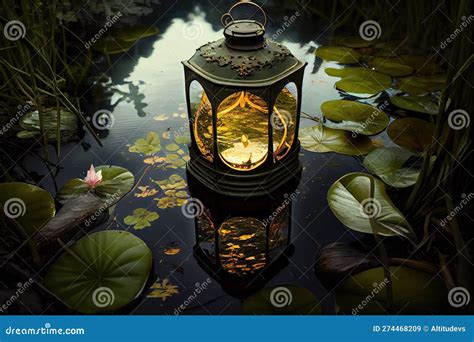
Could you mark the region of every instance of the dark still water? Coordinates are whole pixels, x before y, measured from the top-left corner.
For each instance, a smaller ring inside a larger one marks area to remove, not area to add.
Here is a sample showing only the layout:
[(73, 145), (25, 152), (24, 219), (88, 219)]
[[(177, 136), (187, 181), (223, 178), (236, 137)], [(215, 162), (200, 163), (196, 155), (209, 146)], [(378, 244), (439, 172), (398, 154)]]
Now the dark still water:
[[(229, 2), (217, 3), (180, 0), (178, 4), (152, 4), (141, 16), (125, 15), (123, 20), (136, 24), (154, 26), (159, 30), (157, 35), (141, 39), (128, 51), (112, 56), (108, 62), (105, 58), (96, 61), (99, 69), (81, 98), (82, 107), (91, 118), (97, 110), (109, 110), (115, 119), (109, 130), (97, 131), (104, 146), (100, 146), (87, 134), (80, 143), (70, 143), (62, 146), (61, 157), (62, 168), (54, 178), (48, 176), (40, 184), (53, 193), (71, 178), (83, 177), (90, 165), (114, 165), (126, 168), (133, 173), (138, 184), (117, 206), (110, 223), (97, 229), (112, 229), (127, 230), (144, 240), (154, 254), (154, 275), (151, 281), (165, 288), (164, 294), (152, 288), (132, 307), (124, 311), (136, 314), (173, 314), (180, 305), (188, 301), (183, 314), (243, 314), (243, 302), (250, 292), (238, 281), (224, 286), (199, 259), (195, 252), (197, 240), (196, 220), (183, 215), (181, 208), (166, 199), (167, 194), (156, 184), (177, 175), (188, 181), (183, 163), (176, 163), (173, 169), (151, 165), (150, 156), (130, 152), (129, 148), (140, 138), (146, 138), (150, 132), (155, 132), (161, 139), (162, 149), (155, 157), (162, 157), (171, 152), (162, 147), (172, 142), (174, 132), (188, 134), (182, 61), (190, 58), (199, 46), (222, 37), (220, 17), (229, 7)], [(348, 242), (361, 237), (343, 226), (335, 217), (327, 205), (326, 194), (333, 182), (345, 174), (362, 170), (360, 162), (353, 157), (332, 153), (317, 154), (302, 150), (300, 156), (303, 169), (296, 196), (291, 202), (291, 250), (258, 287), (270, 287), (289, 284), (303, 287), (314, 293), (323, 303), (324, 312), (333, 313), (334, 298), (314, 274), (315, 256), (320, 248), (332, 242)], [(307, 63), (303, 86), (302, 111), (319, 117), (321, 102), (341, 98), (334, 86), (334, 79), (323, 73), (326, 67), (339, 67), (337, 63), (323, 62), (315, 58), (314, 51), (327, 37), (325, 31), (318, 28), (315, 18), (304, 14), (275, 39), (287, 46), (296, 57)], [(266, 6), (268, 16), (267, 36), (271, 37), (281, 26), (285, 16), (293, 14), (296, 9), (279, 7), (277, 2), (269, 2)], [(153, 221), (150, 226), (138, 229), (123, 222), (139, 207), (159, 214), (159, 218)], [(27, 161), (28, 168), (47, 175), (47, 170), (32, 156)], [(211, 281), (195, 300), (188, 300), (198, 285), (207, 282)], [(188, 155), (186, 145), (180, 145), (179, 160)], [(194, 197), (209, 200), (209, 195), (204, 191)], [(302, 127), (314, 124), (312, 120), (302, 119)], [(262, 201), (262, 212), (268, 209)], [(91, 30), (90, 37), (96, 33)], [(186, 186), (183, 191), (190, 192)]]

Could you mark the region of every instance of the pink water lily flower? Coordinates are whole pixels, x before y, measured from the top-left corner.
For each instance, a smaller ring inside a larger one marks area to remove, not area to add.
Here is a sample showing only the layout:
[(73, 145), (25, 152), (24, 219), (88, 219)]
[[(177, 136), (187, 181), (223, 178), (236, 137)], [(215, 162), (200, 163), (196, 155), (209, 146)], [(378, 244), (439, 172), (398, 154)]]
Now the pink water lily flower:
[(99, 184), (102, 182), (102, 174), (100, 169), (97, 173), (95, 170), (94, 166), (92, 164), (90, 168), (87, 172), (87, 174), (84, 180), (84, 181), (88, 186), (89, 188), (93, 189)]

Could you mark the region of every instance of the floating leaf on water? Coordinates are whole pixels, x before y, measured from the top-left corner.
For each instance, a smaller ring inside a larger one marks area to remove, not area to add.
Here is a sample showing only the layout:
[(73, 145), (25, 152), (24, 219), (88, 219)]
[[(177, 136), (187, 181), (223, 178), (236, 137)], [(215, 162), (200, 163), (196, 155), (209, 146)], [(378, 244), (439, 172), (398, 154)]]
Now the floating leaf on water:
[[(77, 117), (70, 111), (64, 108), (60, 107), (59, 111), (60, 115), (60, 140), (64, 142), (69, 141), (77, 137), (78, 124), (77, 123)], [(39, 111), (33, 111), (25, 114), (20, 121), (20, 125), (24, 130), (17, 134), (17, 138), (30, 138), (41, 134)], [(57, 141), (57, 109), (53, 107), (50, 108), (43, 108), (42, 115), (44, 133), (48, 141)]]
[(166, 158), (164, 157), (152, 156), (154, 157), (151, 157), (144, 159), (144, 163), (151, 165), (164, 164), (162, 163), (166, 162)]
[(138, 190), (139, 190), (136, 194), (135, 192), (135, 197), (142, 198), (150, 197), (156, 195), (158, 192), (158, 190), (153, 188), (151, 188), (148, 186), (138, 186)]
[(395, 77), (406, 76), (412, 74), (415, 70), (410, 66), (405, 64), (399, 59), (395, 57), (395, 58), (376, 57), (369, 60), (369, 66), (378, 72), (391, 76)]
[(407, 93), (411, 95), (420, 95), (424, 94), (428, 92), (433, 92), (442, 90), (446, 82), (446, 75), (442, 74), (443, 75), (421, 76), (416, 76), (418, 75), (408, 77), (398, 78), (394, 88), (402, 91)]
[(347, 37), (339, 37), (334, 41), (336, 41), (338, 45), (340, 45), (351, 48), (366, 48), (372, 46), (377, 43), (377, 40), (366, 40), (362, 38), (359, 36), (351, 36)]
[[(412, 237), (412, 230), (410, 225), (403, 215), (392, 202), (386, 192), (384, 183), (370, 175), (362, 173), (351, 173), (342, 177), (333, 184), (328, 191), (327, 196), (328, 203), (335, 216), (345, 225), (351, 229), (357, 231), (364, 233), (373, 234), (373, 229), (371, 225), (371, 221), (376, 225), (375, 229), (380, 235), (389, 236), (394, 236), (399, 235), (407, 237)], [(369, 178), (373, 180), (374, 188), (374, 198), (370, 202), (370, 182)]]
[(4, 220), (7, 217), (16, 221), (18, 224), (28, 236), (33, 235), (54, 217), (56, 212), (54, 200), (49, 192), (36, 186), (25, 183), (17, 182), (0, 183), (0, 196), (1, 214)]
[(139, 230), (137, 229), (142, 229), (146, 227), (150, 227), (152, 222), (158, 219), (159, 218), (159, 214), (155, 212), (149, 211), (147, 209), (143, 208), (138, 208), (133, 211), (133, 215), (130, 215), (124, 218), (124, 223), (127, 225), (132, 225), (134, 229)]
[(345, 64), (357, 63), (362, 55), (353, 49), (345, 47), (335, 46), (319, 46), (315, 52), (316, 56), (320, 57), (322, 59), (330, 61), (334, 61)]
[(169, 255), (175, 255), (179, 253), (180, 253), (181, 250), (177, 242), (173, 242), (168, 245), (164, 247), (163, 252), (164, 254)]
[(112, 230), (108, 230), (87, 235), (75, 243), (54, 262), (48, 270), (44, 279), (44, 285), (57, 296), (69, 307), (82, 313), (89, 314), (116, 310), (128, 304), (140, 295), (148, 279), (152, 264), (152, 253), (143, 241), (129, 232)]
[(336, 82), (336, 87), (339, 89), (349, 93), (364, 94), (368, 94), (373, 95), (391, 87), (392, 81), (390, 76), (362, 67), (347, 67), (342, 69), (326, 68), (325, 71), (329, 76), (338, 77), (342, 79)]
[(96, 172), (101, 171), (102, 177), (102, 181), (92, 190), (87, 185), (83, 179), (76, 178), (69, 181), (58, 191), (57, 198), (59, 202), (64, 203), (71, 198), (74, 198), (87, 192), (92, 191), (99, 197), (106, 202), (115, 202), (117, 201), (131, 190), (135, 182), (133, 174), (123, 167), (102, 165), (95, 168)]
[(165, 146), (166, 150), (171, 151), (175, 151), (179, 150), (179, 146), (176, 144), (172, 143)]
[[(438, 312), (446, 306), (447, 291), (442, 280), (437, 276), (407, 267), (393, 267), (390, 267), (393, 292), (393, 305), (392, 310), (400, 314), (430, 314), (434, 312)], [(385, 276), (383, 267), (377, 267), (348, 277), (336, 288), (336, 303), (342, 313), (349, 314), (386, 314), (390, 309), (387, 301), (388, 281)], [(361, 305), (362, 301), (366, 303), (364, 306)], [(372, 299), (367, 300), (368, 297)]]
[(364, 165), (370, 172), (375, 174), (383, 180), (387, 185), (399, 188), (409, 187), (415, 184), (419, 176), (420, 170), (416, 168), (404, 167), (405, 164), (413, 154), (406, 150), (398, 147), (389, 147), (385, 148), (378, 148), (367, 155), (364, 159)]
[(159, 279), (151, 286), (152, 291), (148, 296), (148, 297), (153, 298), (160, 298), (164, 301), (170, 297), (174, 295), (179, 293), (178, 286), (176, 286), (170, 283), (169, 279), (165, 278), (161, 283)]
[(419, 75), (430, 75), (435, 74), (440, 72), (441, 70), (438, 64), (433, 61), (435, 55), (428, 57), (429, 56), (407, 55), (402, 55), (397, 57), (405, 64), (410, 66), (415, 69), (416, 73)]
[(175, 139), (176, 143), (179, 144), (188, 144), (192, 141), (191, 140), (189, 136), (190, 135), (183, 135), (179, 136), (176, 136)]
[(335, 152), (350, 155), (364, 155), (376, 148), (368, 137), (360, 135), (353, 137), (351, 133), (347, 131), (334, 129), (326, 127), (322, 128), (322, 125), (316, 125), (311, 127), (307, 127), (300, 130), (300, 134), (299, 136), (302, 147), (308, 151), (321, 153), (330, 152)]
[(166, 140), (169, 140), (170, 138), (170, 131), (168, 130), (162, 133), (162, 138)]
[(298, 315), (321, 314), (321, 307), (319, 301), (313, 293), (307, 289), (299, 286), (286, 284), (275, 287), (267, 288), (263, 289), (244, 300), (244, 310), (246, 314), (269, 315)]
[(159, 136), (154, 132), (149, 132), (146, 138), (141, 138), (135, 141), (133, 145), (129, 147), (129, 152), (135, 153), (139, 153), (147, 155), (153, 155), (161, 150), (161, 142)]
[(322, 103), (321, 110), (324, 116), (331, 121), (339, 123), (332, 128), (341, 129), (354, 132), (359, 134), (370, 135), (378, 134), (386, 128), (389, 122), (389, 117), (381, 110), (375, 107), (354, 101), (340, 100), (333, 100)]
[(396, 144), (409, 150), (410, 151), (418, 154), (423, 153), (428, 149), (432, 142), (434, 134), (434, 124), (420, 119), (407, 117), (397, 119), (390, 124), (387, 130), (387, 134)]
[(166, 179), (159, 181), (154, 181), (156, 184), (160, 186), (163, 191), (170, 190), (178, 190), (185, 189), (187, 186), (186, 181), (178, 174), (173, 174), (167, 179)]
[(390, 102), (394, 105), (402, 109), (423, 113), (431, 115), (438, 115), (438, 105), (432, 101), (430, 97), (426, 96), (390, 96)]
[(165, 114), (160, 114), (153, 117), (153, 119), (157, 121), (164, 121), (168, 120), (168, 116)]

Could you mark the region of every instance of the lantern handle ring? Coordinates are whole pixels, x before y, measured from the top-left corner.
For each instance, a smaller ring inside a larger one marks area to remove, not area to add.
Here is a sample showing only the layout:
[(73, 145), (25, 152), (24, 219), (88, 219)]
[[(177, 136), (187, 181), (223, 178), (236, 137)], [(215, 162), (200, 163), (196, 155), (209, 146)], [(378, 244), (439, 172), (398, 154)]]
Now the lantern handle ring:
[(265, 12), (262, 7), (255, 3), (250, 1), (246, 2), (239, 2), (233, 5), (228, 11), (228, 12), (224, 13), (221, 18), (221, 22), (224, 27), (226, 27), (230, 24), (236, 20), (234, 18), (230, 12), (238, 6), (244, 4), (252, 5), (258, 8), (263, 15), (264, 20), (263, 24), (261, 23), (263, 27), (265, 27), (267, 22), (267, 17)]

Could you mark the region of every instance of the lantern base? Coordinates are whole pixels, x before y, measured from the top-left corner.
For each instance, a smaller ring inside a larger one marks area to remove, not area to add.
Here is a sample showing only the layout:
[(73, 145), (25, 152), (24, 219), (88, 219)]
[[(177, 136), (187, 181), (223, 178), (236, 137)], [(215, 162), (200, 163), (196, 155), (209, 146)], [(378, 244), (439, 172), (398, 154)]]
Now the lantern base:
[(299, 152), (300, 148), (298, 143), (298, 146), (286, 156), (284, 160), (276, 164), (269, 170), (258, 172), (259, 171), (242, 172), (238, 174), (232, 170), (215, 170), (213, 164), (203, 158), (190, 148), (190, 159), (186, 167), (188, 172), (202, 184), (211, 190), (223, 195), (238, 196), (243, 197), (265, 195), (275, 191), (284, 184), (293, 179), (298, 179), (301, 173), (302, 167), (299, 161)]

